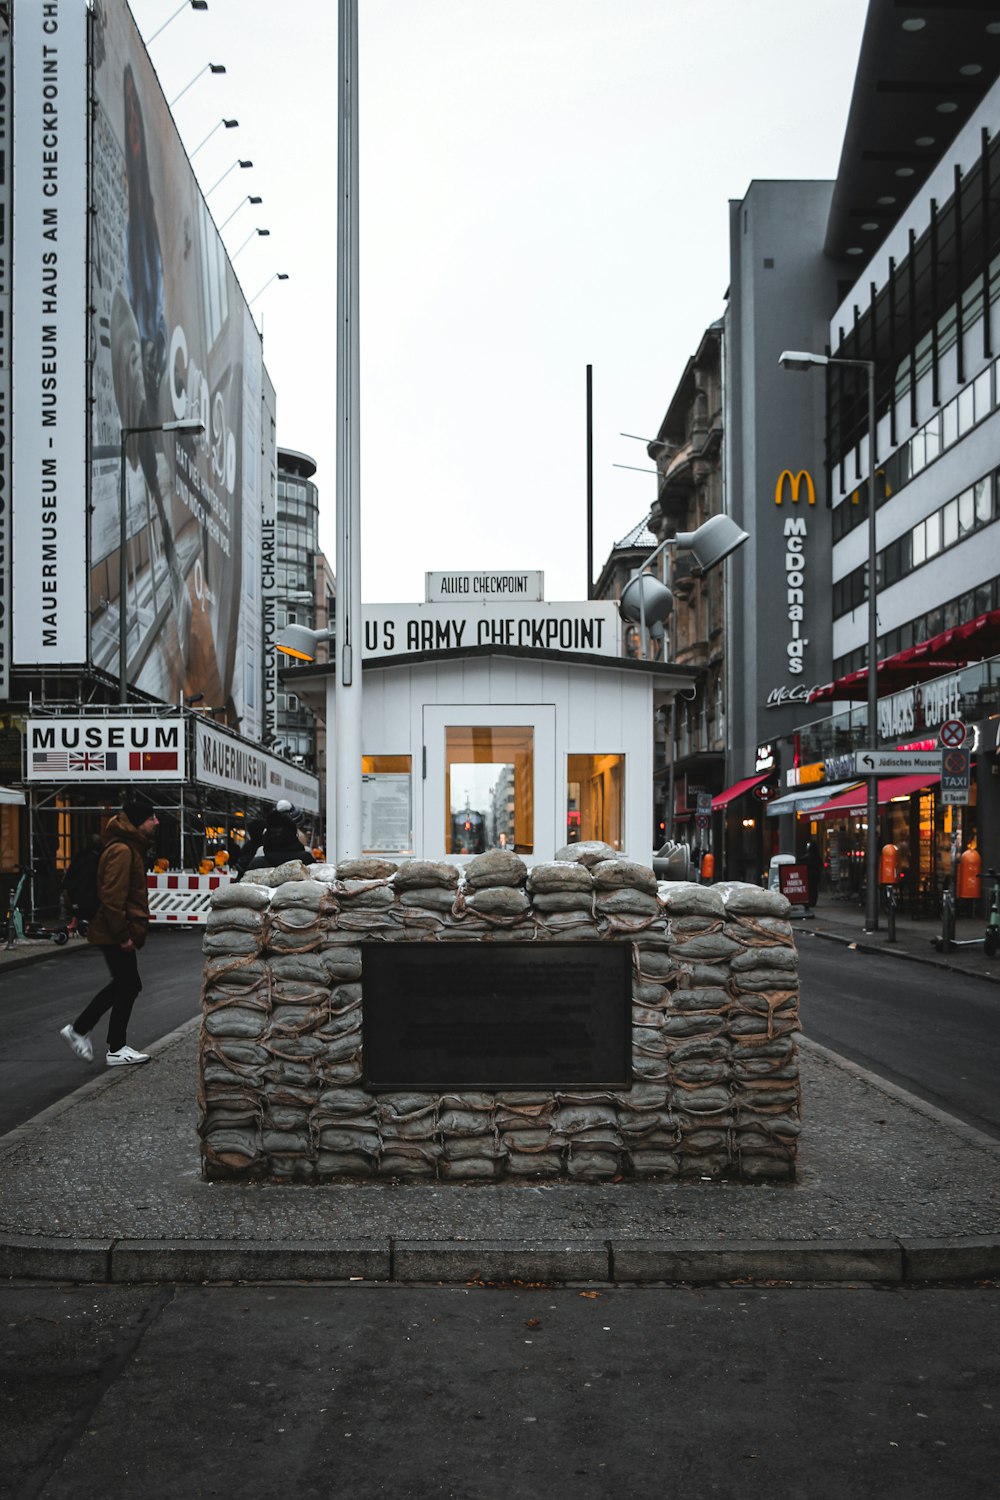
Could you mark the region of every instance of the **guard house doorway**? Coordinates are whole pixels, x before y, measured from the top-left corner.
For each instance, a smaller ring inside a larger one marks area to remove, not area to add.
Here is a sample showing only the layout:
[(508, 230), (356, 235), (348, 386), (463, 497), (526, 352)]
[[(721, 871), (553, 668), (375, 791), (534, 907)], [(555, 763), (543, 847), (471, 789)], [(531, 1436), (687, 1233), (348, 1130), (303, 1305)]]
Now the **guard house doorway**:
[(506, 849), (531, 859), (552, 859), (556, 846), (555, 709), (553, 705), (424, 705), (423, 718), (426, 769), (423, 790), (425, 840), (429, 848), (439, 847), (447, 859), (460, 859), (494, 849)]

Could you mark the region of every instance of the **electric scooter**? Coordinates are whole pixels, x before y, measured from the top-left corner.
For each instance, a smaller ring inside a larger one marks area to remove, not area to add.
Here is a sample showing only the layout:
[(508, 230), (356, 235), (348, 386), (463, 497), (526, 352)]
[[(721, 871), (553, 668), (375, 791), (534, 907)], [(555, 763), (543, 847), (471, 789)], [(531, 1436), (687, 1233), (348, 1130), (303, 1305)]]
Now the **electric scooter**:
[(18, 941), (26, 938), (47, 939), (60, 946), (67, 942), (69, 935), (65, 926), (60, 925), (49, 927), (26, 918), (20, 904), (29, 875), (31, 871), (26, 867), (19, 867), (19, 876), (12, 892), (5, 918), (5, 949), (13, 948)]

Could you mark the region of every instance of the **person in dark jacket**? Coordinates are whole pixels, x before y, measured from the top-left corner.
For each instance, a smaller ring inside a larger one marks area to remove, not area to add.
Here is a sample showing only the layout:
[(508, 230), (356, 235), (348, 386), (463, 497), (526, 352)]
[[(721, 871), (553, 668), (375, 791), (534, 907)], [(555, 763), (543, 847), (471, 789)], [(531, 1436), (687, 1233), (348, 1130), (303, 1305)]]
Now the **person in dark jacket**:
[(62, 1028), (60, 1033), (77, 1056), (88, 1063), (94, 1059), (89, 1033), (105, 1013), (110, 1011), (107, 1039), (107, 1066), (126, 1066), (149, 1062), (149, 1057), (127, 1046), (127, 1028), (135, 999), (142, 989), (136, 954), (145, 942), (150, 921), (146, 872), (147, 857), (158, 823), (154, 805), (142, 791), (133, 791), (124, 798), (121, 812), (110, 820), (103, 834), (104, 847), (98, 867), (99, 907), (88, 928), (87, 940), (101, 949), (110, 974), (110, 981), (98, 992), (73, 1023)]
[(307, 866), (315, 861), (309, 845), (306, 813), (283, 798), (268, 815), (262, 825), (250, 825), (246, 842), (238, 863), (237, 880), (248, 869), (272, 868), (292, 860), (299, 860)]

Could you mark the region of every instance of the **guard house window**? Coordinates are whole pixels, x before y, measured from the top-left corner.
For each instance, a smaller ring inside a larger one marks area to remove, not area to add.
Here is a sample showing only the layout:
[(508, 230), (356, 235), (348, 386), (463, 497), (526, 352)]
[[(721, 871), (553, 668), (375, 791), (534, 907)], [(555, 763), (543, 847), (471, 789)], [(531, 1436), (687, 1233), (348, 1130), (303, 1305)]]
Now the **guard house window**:
[(618, 850), (623, 846), (623, 810), (624, 756), (620, 754), (571, 755), (567, 759), (567, 842), (599, 840)]
[(471, 855), (503, 847), (523, 855), (534, 853), (534, 730), (529, 726), (446, 726), (445, 730), (446, 819), (445, 846), (447, 854)]
[(412, 822), (412, 758), (408, 755), (362, 755), (362, 844), (365, 854), (410, 854), (413, 849)]

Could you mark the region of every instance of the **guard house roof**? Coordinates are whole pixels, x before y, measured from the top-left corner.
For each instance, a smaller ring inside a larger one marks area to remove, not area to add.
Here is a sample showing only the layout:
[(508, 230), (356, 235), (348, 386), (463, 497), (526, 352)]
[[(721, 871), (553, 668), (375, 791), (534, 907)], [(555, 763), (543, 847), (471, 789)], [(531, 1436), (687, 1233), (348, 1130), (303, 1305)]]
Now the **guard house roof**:
[[(920, 5), (891, 0), (870, 0), (840, 161), (829, 214), (825, 250), (833, 258), (868, 259), (926, 181), (937, 162), (1000, 75), (1000, 9), (992, 0), (966, 3), (961, 0), (926, 0)], [(804, 92), (801, 107), (809, 108)]]
[[(652, 678), (654, 690), (668, 693), (690, 689), (705, 675), (700, 668), (671, 663), (651, 662), (616, 656), (600, 656), (589, 653), (550, 651), (508, 646), (483, 645), (456, 648), (430, 652), (416, 652), (365, 659), (362, 664), (365, 672), (466, 659), (501, 657), (642, 674)], [(335, 674), (335, 663), (315, 663), (279, 668), (279, 676), (314, 712), (324, 710), (327, 679)]]

